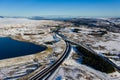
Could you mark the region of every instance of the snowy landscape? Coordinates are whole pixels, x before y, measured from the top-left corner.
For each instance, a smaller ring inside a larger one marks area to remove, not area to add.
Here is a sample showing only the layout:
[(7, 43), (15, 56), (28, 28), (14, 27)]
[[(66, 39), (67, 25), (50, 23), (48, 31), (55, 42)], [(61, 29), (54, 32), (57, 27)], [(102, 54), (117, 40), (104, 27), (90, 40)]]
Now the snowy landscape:
[[(87, 25), (84, 23), (91, 23), (90, 22), (95, 19), (90, 18), (87, 22), (84, 22), (84, 18), (79, 18), (75, 20), (74, 19), (64, 20), (37, 20), (33, 20), (26, 18), (0, 18), (0, 37), (9, 37), (16, 40), (20, 41), (29, 42), (39, 45), (43, 45), (47, 46), (47, 50), (37, 53), (30, 55), (23, 56), (6, 59), (0, 60), (0, 80), (14, 80), (18, 79), (22, 80), (26, 80), (30, 77), (34, 75), (38, 72), (43, 70), (49, 67), (55, 63), (63, 54), (66, 48), (66, 41), (59, 35), (55, 33), (56, 31), (60, 33), (58, 34), (64, 35), (64, 37), (75, 42), (79, 44), (79, 43), (86, 46), (94, 51), (99, 55), (103, 56), (107, 58), (120, 68), (120, 34), (118, 30), (116, 29), (120, 29), (120, 25), (120, 20), (115, 20), (111, 18), (109, 20), (108, 18), (104, 19), (96, 19), (96, 23), (92, 23), (90, 24), (95, 24), (92, 26), (88, 24)], [(86, 64), (83, 64), (84, 60), (84, 53), (80, 54), (82, 53), (76, 48), (78, 46), (71, 43), (70, 42), (70, 46), (71, 46), (69, 55), (65, 59), (61, 65), (52, 73), (50, 73), (51, 75), (48, 80), (119, 80), (120, 78), (120, 74), (118, 70), (114, 69), (112, 72), (108, 73), (98, 70), (91, 66)], [(114, 25), (112, 25), (104, 20), (108, 20), (118, 26), (119, 26), (114, 28)], [(114, 30), (112, 30), (106, 27), (107, 24), (107, 27), (112, 26)], [(88, 63), (92, 63), (89, 60)], [(100, 27), (102, 25), (105, 27)], [(82, 22), (83, 19), (84, 25)], [(110, 66), (105, 66), (108, 67)]]

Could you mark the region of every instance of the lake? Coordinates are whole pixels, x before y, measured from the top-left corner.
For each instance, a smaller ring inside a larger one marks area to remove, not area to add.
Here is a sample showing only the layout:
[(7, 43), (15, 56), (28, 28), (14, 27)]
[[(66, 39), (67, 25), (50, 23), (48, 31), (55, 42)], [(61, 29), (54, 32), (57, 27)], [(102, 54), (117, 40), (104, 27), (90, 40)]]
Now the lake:
[(15, 40), (8, 37), (4, 37), (0, 38), (0, 60), (3, 59), (11, 58), (16, 57), (28, 55), (38, 53), (36, 52), (40, 52), (46, 50), (47, 47), (41, 45), (37, 45), (32, 43), (20, 41)]

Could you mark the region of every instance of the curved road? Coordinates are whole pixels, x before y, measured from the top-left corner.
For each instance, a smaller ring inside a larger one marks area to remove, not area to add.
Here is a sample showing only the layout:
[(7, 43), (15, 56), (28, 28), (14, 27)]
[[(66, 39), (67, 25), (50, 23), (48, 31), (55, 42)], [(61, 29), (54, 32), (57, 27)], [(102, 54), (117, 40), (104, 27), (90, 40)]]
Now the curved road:
[(51, 72), (55, 70), (56, 68), (60, 66), (60, 65), (64, 60), (66, 58), (70, 51), (70, 44), (69, 43), (65, 41), (66, 43), (66, 48), (64, 52), (63, 54), (62, 52), (62, 56), (57, 60), (59, 61), (57, 61), (52, 65), (48, 68), (44, 69), (44, 70), (37, 73), (35, 75), (28, 79), (29, 80), (41, 80), (47, 75)]
[[(41, 80), (45, 77), (50, 73), (53, 71), (55, 71), (60, 65), (69, 54), (70, 50), (70, 46), (71, 47), (69, 43), (70, 42), (71, 43), (72, 42), (73, 43), (81, 46), (82, 45), (80, 44), (79, 44), (67, 39), (66, 38), (65, 36), (60, 34), (56, 32), (56, 34), (58, 34), (61, 38), (62, 36), (62, 38), (66, 43), (66, 48), (64, 52), (63, 54), (62, 52), (62, 56), (52, 65), (48, 68), (44, 69), (44, 70), (37, 73), (33, 76), (30, 78), (28, 79), (31, 80)], [(114, 68), (118, 70), (119, 72), (120, 70), (120, 68), (114, 64), (114, 63), (107, 59), (103, 57), (99, 56), (100, 57), (102, 58), (113, 66), (114, 66)], [(92, 50), (86, 49), (88, 50), (95, 54), (96, 56), (97, 54)], [(82, 47), (86, 48), (87, 47), (83, 46)]]
[(90, 48), (89, 48), (86, 46), (79, 43), (77, 43), (73, 41), (66, 38), (67, 37), (61, 34), (57, 33), (59, 36), (60, 36), (66, 41), (73, 44), (80, 46), (84, 48), (88, 51), (89, 51), (95, 55), (96, 55), (101, 58), (105, 61), (109, 63), (120, 73), (120, 67), (118, 66), (106, 57), (103, 56), (98, 54)]

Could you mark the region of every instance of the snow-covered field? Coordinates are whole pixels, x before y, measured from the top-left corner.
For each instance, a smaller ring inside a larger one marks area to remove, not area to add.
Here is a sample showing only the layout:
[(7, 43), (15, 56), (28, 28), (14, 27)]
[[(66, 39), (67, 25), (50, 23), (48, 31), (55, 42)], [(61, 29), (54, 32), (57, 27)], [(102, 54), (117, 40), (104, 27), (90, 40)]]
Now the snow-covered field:
[[(120, 44), (120, 34), (118, 33), (108, 32), (107, 30), (107, 34), (105, 34), (102, 36), (98, 35), (100, 34), (91, 34), (91, 32), (94, 33), (91, 31), (94, 31), (96, 33), (95, 31), (99, 31), (103, 29), (98, 28), (94, 28), (93, 30), (93, 28), (79, 27), (68, 27), (70, 28), (66, 28), (62, 31), (60, 32), (63, 34), (67, 36), (68, 38), (77, 42), (81, 42), (81, 43), (85, 44), (91, 48), (99, 54), (105, 53), (107, 55), (104, 55), (108, 57), (112, 56), (113, 58), (116, 57), (117, 57), (117, 59), (120, 63), (120, 46), (119, 48)], [(76, 33), (75, 32), (71, 32), (70, 30), (75, 28), (75, 29), (79, 29), (80, 31)], [(116, 64), (119, 66), (120, 66), (120, 64)], [(112, 55), (113, 53), (114, 55), (113, 57)], [(109, 55), (110, 53), (111, 55)], [(68, 32), (65, 32), (66, 31)]]
[[(70, 27), (62, 29), (60, 33), (65, 35), (68, 38), (76, 42), (80, 43), (85, 44), (89, 47), (91, 48), (99, 54), (109, 58), (112, 61), (118, 66), (120, 66), (120, 46), (119, 48), (120, 44), (120, 34), (118, 33), (108, 32), (107, 30), (107, 33), (101, 36), (102, 35), (98, 33), (101, 31), (105, 31), (104, 29), (96, 28), (90, 28), (86, 27), (82, 26), (84, 27)], [(98, 72), (94, 72), (94, 71), (90, 74), (95, 73), (97, 76), (97, 73), (99, 73), (98, 77), (98, 80), (100, 76), (99, 75), (102, 75), (101, 79), (108, 80), (114, 80), (112, 79), (119, 80), (120, 78), (120, 74), (119, 72), (115, 72), (108, 75), (109, 74)], [(70, 64), (73, 64), (74, 67), (75, 63), (74, 65), (73, 63), (77, 62), (73, 60), (71, 62), (71, 58), (69, 62), (69, 60), (67, 61), (69, 65)], [(73, 77), (71, 78), (75, 78), (72, 80), (84, 80), (82, 79), (78, 79)], [(78, 29), (78, 31), (76, 32), (71, 31), (74, 29)], [(68, 70), (69, 68), (71, 72), (72, 70), (72, 68), (68, 67)], [(66, 73), (66, 72), (62, 70), (64, 73), (69, 75), (69, 73)], [(84, 72), (86, 72), (91, 70), (87, 70)], [(78, 65), (77, 63), (76, 65), (80, 66), (81, 64)], [(93, 79), (91, 79), (89, 80), (93, 80), (95, 79), (96, 80), (95, 78)], [(73, 73), (76, 73), (74, 71), (73, 71)], [(58, 74), (60, 74), (59, 71)], [(71, 74), (73, 75), (75, 74), (73, 74)], [(62, 74), (61, 76), (63, 76)], [(104, 74), (104, 78), (103, 76)], [(68, 79), (67, 77), (66, 79)], [(63, 68), (64, 70), (64, 67)]]
[[(55, 40), (55, 36), (50, 32), (50, 28), (59, 25), (64, 25), (65, 23), (59, 21), (45, 20), (31, 20), (23, 18), (0, 18), (0, 37), (11, 37), (15, 39), (20, 40), (32, 42), (36, 44), (45, 44), (45, 42), (51, 42)], [(83, 26), (84, 27), (68, 27), (61, 29), (61, 31), (60, 33), (64, 34), (68, 38), (75, 41), (79, 43), (80, 42), (87, 45), (99, 54), (100, 54), (107, 57), (117, 65), (120, 66), (120, 34), (118, 33), (108, 32), (107, 30), (107, 33), (101, 36), (99, 35), (99, 31), (104, 31), (103, 29), (97, 28), (87, 28)], [(71, 52), (67, 59), (65, 61), (50, 78), (49, 80), (119, 80), (120, 78), (120, 73), (116, 72), (112, 73), (109, 74), (98, 71), (88, 66), (81, 64), (82, 59), (79, 60), (79, 64), (73, 57), (77, 57), (73, 54), (76, 53), (74, 47), (72, 47), (71, 50)], [(27, 70), (35, 70), (36, 68), (36, 66), (31, 66), (28, 68), (25, 67), (29, 64), (24, 64), (26, 65), (9, 66), (4, 68), (0, 68), (0, 79), (3, 79), (12, 76), (16, 77), (15, 76), (19, 75), (19, 76), (27, 74)], [(60, 41), (59, 43), (59, 40), (55, 42), (54, 45), (48, 45), (51, 46), (53, 50), (56, 54), (47, 55), (49, 56), (47, 58), (40, 62), (42, 63), (51, 65), (51, 63), (58, 59), (64, 48), (65, 47), (64, 42), (65, 41)], [(79, 29), (79, 31), (77, 32), (73, 32), (72, 30), (74, 29)], [(39, 56), (35, 56), (38, 57), (39, 59)], [(58, 56), (53, 56), (56, 55)], [(97, 32), (98, 30), (98, 34)]]
[(77, 62), (72, 57), (74, 56), (72, 55), (76, 53), (74, 47), (72, 47), (72, 51), (71, 49), (70, 55), (64, 62), (52, 75), (49, 79), (50, 80), (118, 80), (120, 79), (120, 75), (119, 72), (115, 72), (108, 75), (108, 74), (98, 71), (90, 67)]
[[(40, 71), (42, 67), (49, 66), (51, 65), (51, 62), (57, 60), (58, 58), (61, 54), (65, 46), (64, 47), (64, 42), (60, 40), (60, 41), (52, 45), (45, 44), (45, 42), (50, 42), (54, 41), (54, 39), (52, 33), (50, 33), (50, 28), (53, 26), (60, 25), (58, 24), (63, 24), (63, 22), (48, 20), (31, 20), (23, 18), (0, 18), (0, 37), (10, 37), (14, 39), (22, 41), (26, 41), (41, 45), (42, 44), (47, 46), (48, 48), (47, 50), (40, 53), (37, 53), (33, 55), (32, 55), (25, 56), (27, 57), (19, 62), (14, 62), (18, 59), (20, 60), (20, 58), (13, 58), (12, 60), (8, 59), (4, 60), (1, 60), (0, 63), (3, 64), (2, 67), (0, 65), (0, 80), (3, 79), (9, 79), (7, 78), (15, 79), (25, 75), (32, 72), (37, 69), (38, 69), (40, 63)], [(54, 47), (57, 54), (57, 57), (52, 55), (56, 55), (53, 51), (53, 49)], [(37, 59), (38, 61), (37, 63), (33, 61), (35, 60), (33, 59)], [(8, 64), (7, 65), (5, 61), (7, 61)], [(9, 64), (12, 63), (13, 61), (13, 64)], [(29, 56), (30, 56), (32, 57), (30, 58)], [(28, 59), (28, 61), (25, 60)], [(22, 61), (24, 62), (20, 63)], [(9, 62), (10, 61), (12, 62)]]
[(33, 27), (37, 26), (50, 25), (54, 25), (61, 24), (61, 22), (54, 21), (50, 20), (31, 20), (24, 18), (0, 18), (0, 28), (9, 27), (15, 27), (28, 26), (32, 26)]
[(27, 74), (37, 69), (38, 67), (38, 63), (34, 63), (36, 62), (32, 63), (24, 64), (8, 67), (4, 68), (0, 68), (0, 80), (5, 79), (13, 78), (11, 79), (15, 78), (14, 79)]

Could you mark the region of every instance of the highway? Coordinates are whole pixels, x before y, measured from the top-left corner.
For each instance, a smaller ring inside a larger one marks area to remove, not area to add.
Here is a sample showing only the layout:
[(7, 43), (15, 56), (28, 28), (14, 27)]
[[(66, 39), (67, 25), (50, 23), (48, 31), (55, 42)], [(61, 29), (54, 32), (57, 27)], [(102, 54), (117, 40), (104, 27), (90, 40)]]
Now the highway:
[(118, 66), (106, 57), (103, 56), (96, 53), (96, 52), (89, 48), (87, 48), (87, 46), (77, 43), (71, 40), (67, 40), (69, 39), (65, 40), (68, 41), (68, 42), (76, 45), (81, 46), (87, 50), (91, 52), (95, 55), (96, 55), (101, 58), (105, 61), (109, 63), (119, 72), (120, 72), (120, 67)]
[(33, 76), (28, 79), (29, 80), (41, 80), (47, 75), (51, 72), (57, 69), (57, 67), (61, 66), (60, 65), (68, 55), (70, 51), (70, 44), (69, 43), (65, 41), (66, 43), (66, 48), (64, 52), (63, 54), (62, 52), (62, 56), (52, 65), (50, 67), (43, 70), (37, 73)]
[(91, 49), (84, 45), (80, 44), (68, 39), (63, 35), (58, 33), (59, 32), (54, 32), (61, 37), (63, 37), (61, 38), (65, 41), (66, 45), (66, 48), (64, 52), (63, 51), (62, 55), (54, 64), (47, 68), (37, 73), (33, 76), (28, 79), (29, 80), (41, 80), (49, 74), (57, 69), (60, 65), (61, 63), (62, 65), (62, 63), (67, 56), (69, 55), (71, 45), (70, 47), (70, 43), (81, 46), (82, 47), (96, 55), (97, 55), (103, 59), (104, 60), (111, 64), (119, 73), (120, 71), (120, 67), (119, 67), (107, 58), (98, 54)]
[(68, 42), (82, 47), (88, 51), (89, 51), (93, 54), (96, 55), (101, 58), (105, 61), (109, 63), (119, 72), (120, 72), (120, 67), (118, 66), (106, 57), (103, 56), (98, 54), (90, 48), (85, 45), (83, 45), (79, 43), (77, 43), (71, 40), (67, 39), (64, 35), (58, 33), (56, 33), (64, 39), (64, 40)]

